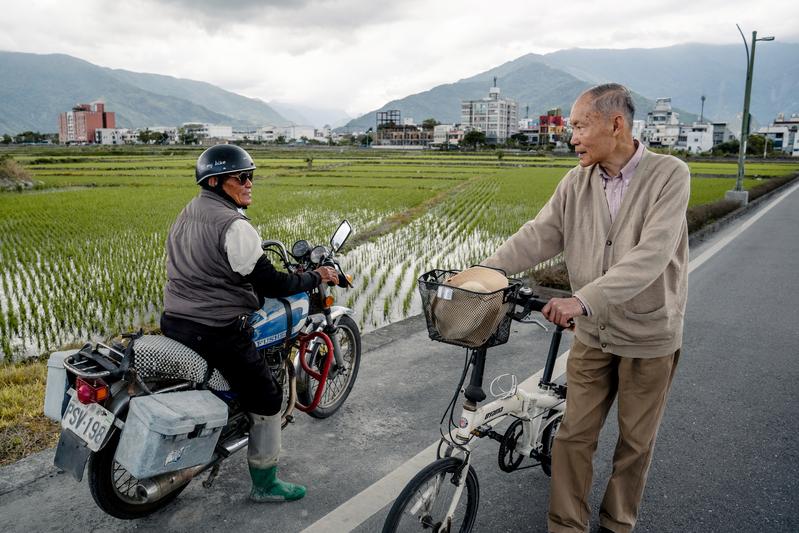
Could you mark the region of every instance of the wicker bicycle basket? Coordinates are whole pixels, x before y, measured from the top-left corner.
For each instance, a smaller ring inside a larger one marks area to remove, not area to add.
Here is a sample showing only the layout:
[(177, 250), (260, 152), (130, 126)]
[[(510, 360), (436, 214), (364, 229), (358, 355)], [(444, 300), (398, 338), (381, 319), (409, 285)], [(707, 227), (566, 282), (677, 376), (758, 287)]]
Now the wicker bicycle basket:
[(492, 292), (477, 292), (453, 286), (446, 282), (460, 271), (435, 269), (421, 275), (418, 284), (429, 335), (432, 340), (470, 348), (488, 347), (503, 344), (508, 341), (511, 322), (511, 314), (514, 308), (513, 298), (522, 284), (517, 280), (508, 279), (508, 286)]

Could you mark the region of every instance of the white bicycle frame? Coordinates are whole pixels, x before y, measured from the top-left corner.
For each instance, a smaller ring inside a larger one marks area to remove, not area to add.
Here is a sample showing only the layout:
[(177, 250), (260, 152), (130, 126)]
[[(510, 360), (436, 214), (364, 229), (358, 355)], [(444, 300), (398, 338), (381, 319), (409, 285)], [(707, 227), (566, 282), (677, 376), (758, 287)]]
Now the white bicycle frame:
[[(464, 402), (458, 429), (454, 435), (454, 443), (450, 443), (451, 450), (456, 455), (460, 452), (465, 454), (464, 469), (441, 527), (449, 527), (466, 483), (466, 476), (471, 460), (471, 453), (476, 446), (474, 436), (484, 436), (496, 422), (509, 415), (522, 420), (522, 439), (517, 444), (514, 452), (528, 458), (533, 451), (541, 451), (543, 430), (563, 416), (566, 407), (565, 399), (559, 396), (556, 391), (541, 384), (544, 368), (520, 384), (516, 386), (515, 390), (480, 407), (476, 407), (468, 400)], [(552, 382), (561, 377), (565, 372), (568, 355), (568, 351), (556, 359), (551, 379)], [(557, 415), (544, 419), (545, 414), (551, 410), (558, 411)], [(432, 494), (437, 493), (442, 480), (438, 479)], [(529, 393), (525, 388), (532, 389)]]

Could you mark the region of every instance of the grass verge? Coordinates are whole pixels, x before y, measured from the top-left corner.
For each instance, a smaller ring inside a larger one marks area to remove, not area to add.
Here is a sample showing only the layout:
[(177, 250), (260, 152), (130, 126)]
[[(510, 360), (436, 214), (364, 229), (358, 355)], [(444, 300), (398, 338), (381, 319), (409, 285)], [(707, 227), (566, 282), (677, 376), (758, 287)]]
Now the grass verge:
[[(722, 199), (710, 203), (689, 207), (686, 213), (689, 235), (732, 212), (739, 207), (738, 203), (731, 200)], [(570, 279), (564, 262), (553, 266), (534, 271), (530, 277), (537, 285), (571, 292)], [(798, 178), (799, 173), (792, 176), (766, 179), (761, 183), (749, 189), (749, 201), (754, 200)]]
[(38, 359), (21, 363), (0, 365), (0, 466), (12, 463), (26, 456), (57, 444), (60, 426), (43, 415), (43, 410), (47, 370), (47, 363)]

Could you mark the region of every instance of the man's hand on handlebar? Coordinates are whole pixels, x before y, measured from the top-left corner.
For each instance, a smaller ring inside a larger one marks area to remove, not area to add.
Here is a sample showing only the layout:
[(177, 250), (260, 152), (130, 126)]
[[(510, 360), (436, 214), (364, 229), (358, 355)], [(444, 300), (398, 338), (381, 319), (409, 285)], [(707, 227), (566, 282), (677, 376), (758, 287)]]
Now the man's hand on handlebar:
[(334, 267), (328, 266), (321, 266), (314, 271), (320, 274), (321, 278), (321, 282), (327, 282), (333, 284), (338, 284), (339, 278), (338, 272)]
[(569, 298), (551, 298), (541, 311), (546, 319), (553, 323), (565, 328), (569, 328), (573, 326), (573, 317), (583, 315), (583, 308), (579, 300), (575, 297)]

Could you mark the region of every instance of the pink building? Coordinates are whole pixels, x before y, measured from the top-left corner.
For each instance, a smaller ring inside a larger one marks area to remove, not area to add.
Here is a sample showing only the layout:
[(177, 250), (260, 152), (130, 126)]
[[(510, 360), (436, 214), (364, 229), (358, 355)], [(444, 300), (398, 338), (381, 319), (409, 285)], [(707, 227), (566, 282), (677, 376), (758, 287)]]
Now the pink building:
[(59, 142), (63, 144), (72, 143), (95, 143), (95, 130), (99, 128), (115, 128), (115, 112), (105, 112), (103, 102), (94, 102), (90, 104), (79, 104), (73, 107), (71, 111), (61, 113), (59, 117)]

